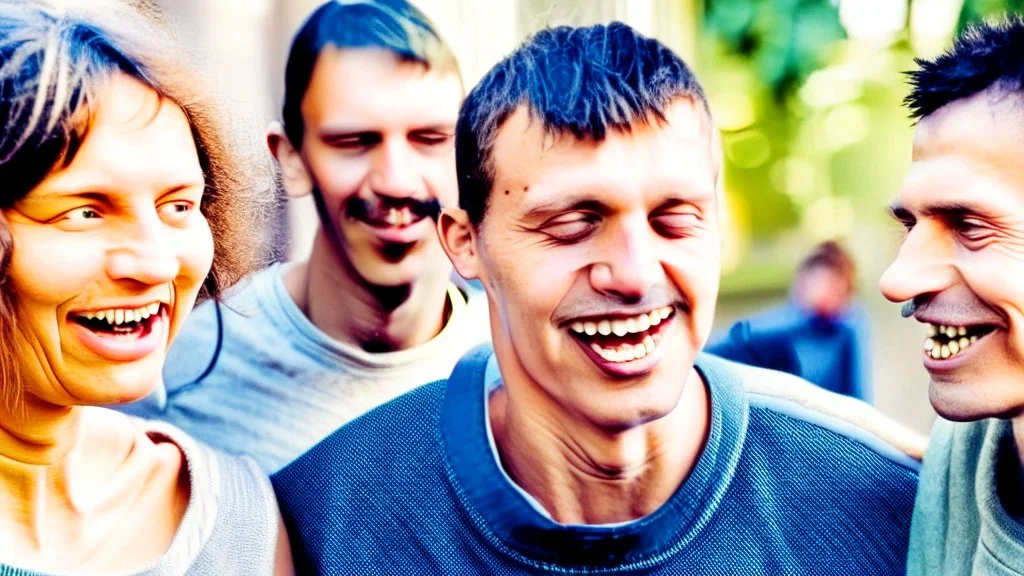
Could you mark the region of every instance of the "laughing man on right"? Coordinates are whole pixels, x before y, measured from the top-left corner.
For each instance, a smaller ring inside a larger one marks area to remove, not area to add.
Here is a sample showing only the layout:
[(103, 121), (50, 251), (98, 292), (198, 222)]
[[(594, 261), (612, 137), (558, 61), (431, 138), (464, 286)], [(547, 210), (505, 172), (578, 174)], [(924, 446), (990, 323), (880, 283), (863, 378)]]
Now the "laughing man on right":
[(881, 290), (890, 301), (907, 302), (903, 312), (924, 324), (928, 334), (923, 343), (923, 362), (930, 375), (930, 401), (942, 417), (936, 424), (922, 474), (914, 513), (908, 568), (910, 574), (1024, 574), (1024, 22), (1020, 18), (974, 28), (958, 40), (950, 51), (932, 61), (919, 61), (920, 68), (910, 74), (913, 88), (907, 102), (918, 122), (914, 137), (912, 166), (891, 212), (908, 230), (898, 256), (881, 280)]

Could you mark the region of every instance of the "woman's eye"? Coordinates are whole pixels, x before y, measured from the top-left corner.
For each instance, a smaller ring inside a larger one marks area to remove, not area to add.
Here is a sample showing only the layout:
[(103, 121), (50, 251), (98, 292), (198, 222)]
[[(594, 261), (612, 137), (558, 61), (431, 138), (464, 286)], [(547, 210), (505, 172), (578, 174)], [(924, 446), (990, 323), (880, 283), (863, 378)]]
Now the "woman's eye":
[(83, 208), (79, 208), (65, 213), (63, 219), (74, 222), (79, 222), (81, 221), (98, 219), (101, 217), (98, 211), (92, 208), (85, 207)]
[(100, 224), (103, 218), (99, 210), (89, 207), (81, 207), (66, 212), (53, 221), (59, 228), (69, 231), (77, 231), (90, 230)]
[(177, 201), (173, 202), (168, 202), (160, 206), (159, 210), (162, 217), (169, 222), (178, 223), (185, 221), (192, 212), (194, 207), (193, 202), (183, 201)]

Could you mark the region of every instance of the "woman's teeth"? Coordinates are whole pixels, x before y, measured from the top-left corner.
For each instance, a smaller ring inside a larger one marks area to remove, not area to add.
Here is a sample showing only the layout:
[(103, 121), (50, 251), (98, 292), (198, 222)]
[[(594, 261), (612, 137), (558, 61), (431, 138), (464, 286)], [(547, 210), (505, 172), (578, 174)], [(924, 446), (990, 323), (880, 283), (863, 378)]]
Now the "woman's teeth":
[(646, 331), (651, 327), (658, 325), (672, 314), (673, 307), (664, 307), (645, 314), (641, 314), (631, 318), (580, 322), (574, 322), (570, 327), (573, 332), (590, 336), (597, 334), (607, 336), (613, 334), (619, 337)]
[(924, 351), (934, 359), (948, 359), (963, 352), (978, 340), (978, 335), (969, 335), (970, 329), (964, 326), (951, 326), (927, 324), (926, 332), (927, 336), (923, 344)]
[(129, 309), (110, 309), (93, 312), (88, 312), (80, 315), (85, 319), (106, 321), (109, 325), (119, 325), (129, 322), (136, 322), (144, 320), (159, 313), (161, 305), (160, 303), (152, 303), (147, 306), (139, 308)]

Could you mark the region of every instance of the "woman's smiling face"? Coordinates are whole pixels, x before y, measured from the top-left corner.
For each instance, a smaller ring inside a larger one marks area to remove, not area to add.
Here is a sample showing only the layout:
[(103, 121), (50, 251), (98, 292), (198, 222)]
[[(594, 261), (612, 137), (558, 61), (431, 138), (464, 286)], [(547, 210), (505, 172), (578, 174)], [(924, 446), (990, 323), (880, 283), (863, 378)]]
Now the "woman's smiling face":
[(17, 353), (26, 394), (43, 402), (60, 405), (125, 403), (143, 397), (158, 384), (169, 343), (188, 314), (211, 267), (214, 249), (210, 228), (200, 209), (205, 183), (191, 127), (180, 107), (128, 75), (115, 74), (96, 100), (99, 104), (83, 143), (68, 166), (54, 171), (4, 213), (14, 243), (6, 274), (5, 287), (11, 294), (19, 326)]

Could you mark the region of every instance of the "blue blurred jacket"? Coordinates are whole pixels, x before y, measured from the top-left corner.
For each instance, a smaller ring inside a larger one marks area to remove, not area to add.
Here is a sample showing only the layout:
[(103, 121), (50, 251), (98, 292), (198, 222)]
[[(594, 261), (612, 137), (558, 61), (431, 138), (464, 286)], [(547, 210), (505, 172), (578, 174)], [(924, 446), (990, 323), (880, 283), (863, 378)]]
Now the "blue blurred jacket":
[(791, 303), (779, 307), (736, 323), (723, 335), (707, 346), (706, 351), (717, 356), (750, 365), (782, 371), (799, 376), (831, 391), (860, 399), (870, 403), (873, 398), (870, 377), (871, 369), (866, 315), (860, 307), (854, 305), (836, 319), (820, 318)]

